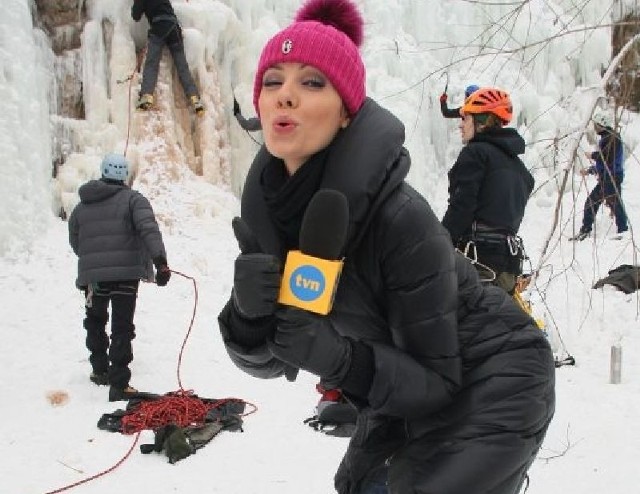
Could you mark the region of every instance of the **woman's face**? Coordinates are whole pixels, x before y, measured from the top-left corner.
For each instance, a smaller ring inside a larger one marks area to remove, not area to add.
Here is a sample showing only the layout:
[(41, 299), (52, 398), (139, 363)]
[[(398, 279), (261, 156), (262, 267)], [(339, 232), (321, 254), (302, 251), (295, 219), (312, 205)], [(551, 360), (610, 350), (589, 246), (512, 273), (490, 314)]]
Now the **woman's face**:
[(340, 96), (324, 74), (313, 66), (297, 63), (282, 63), (269, 68), (264, 73), (258, 104), (264, 139), (267, 150), (273, 155), (283, 160), (290, 175), (294, 174), (307, 159), (327, 146), (335, 136), (339, 129), (347, 126), (349, 122), (348, 116)]
[(465, 114), (462, 118), (459, 127), (461, 133), (462, 141), (465, 145), (474, 137), (475, 133), (475, 129), (473, 117), (471, 114)]

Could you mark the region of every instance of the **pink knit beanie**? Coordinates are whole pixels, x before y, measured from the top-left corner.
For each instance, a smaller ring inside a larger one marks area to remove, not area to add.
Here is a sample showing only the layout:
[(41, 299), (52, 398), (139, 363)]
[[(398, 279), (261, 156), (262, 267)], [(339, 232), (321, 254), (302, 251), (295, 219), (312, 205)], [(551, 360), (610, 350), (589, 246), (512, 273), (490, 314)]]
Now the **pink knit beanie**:
[(320, 70), (326, 75), (341, 97), (350, 115), (354, 115), (361, 107), (365, 98), (365, 68), (358, 49), (363, 40), (363, 20), (356, 6), (349, 0), (308, 0), (297, 13), (293, 23), (270, 39), (262, 51), (254, 83), (254, 107), (259, 115), (258, 103), (264, 72), (275, 64), (289, 62), (308, 64)]

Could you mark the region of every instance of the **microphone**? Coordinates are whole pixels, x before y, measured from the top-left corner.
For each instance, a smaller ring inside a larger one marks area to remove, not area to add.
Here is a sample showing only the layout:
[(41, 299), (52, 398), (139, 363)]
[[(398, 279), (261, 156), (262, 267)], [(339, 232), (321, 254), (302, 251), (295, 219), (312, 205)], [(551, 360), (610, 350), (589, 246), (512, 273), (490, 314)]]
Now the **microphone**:
[(347, 198), (340, 192), (329, 189), (320, 189), (312, 198), (303, 216), (299, 240), (300, 250), (288, 251), (279, 294), (278, 302), (322, 315), (328, 314), (331, 310), (343, 263), (341, 256), (346, 240), (349, 220), (349, 212)]

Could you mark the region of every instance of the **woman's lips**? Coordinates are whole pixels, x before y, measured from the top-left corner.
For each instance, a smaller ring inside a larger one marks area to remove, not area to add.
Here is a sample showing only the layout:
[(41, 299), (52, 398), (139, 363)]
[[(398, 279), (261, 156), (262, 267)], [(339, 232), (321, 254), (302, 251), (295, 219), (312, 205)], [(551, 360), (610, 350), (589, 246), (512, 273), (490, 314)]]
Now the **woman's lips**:
[(297, 123), (293, 120), (287, 117), (279, 117), (274, 120), (272, 126), (275, 132), (280, 133), (289, 133), (293, 131), (297, 127)]

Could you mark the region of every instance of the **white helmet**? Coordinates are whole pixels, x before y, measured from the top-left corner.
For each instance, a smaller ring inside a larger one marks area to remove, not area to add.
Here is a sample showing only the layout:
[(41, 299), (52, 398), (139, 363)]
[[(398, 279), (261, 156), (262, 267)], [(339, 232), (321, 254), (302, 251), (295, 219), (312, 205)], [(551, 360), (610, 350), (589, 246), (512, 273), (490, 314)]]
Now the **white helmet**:
[(592, 116), (592, 121), (596, 124), (613, 130), (614, 126), (614, 118), (613, 113), (607, 110), (602, 109), (598, 108), (594, 112)]
[(103, 178), (121, 181), (126, 181), (128, 174), (129, 164), (124, 156), (119, 154), (112, 153), (105, 156), (101, 164), (101, 172)]

